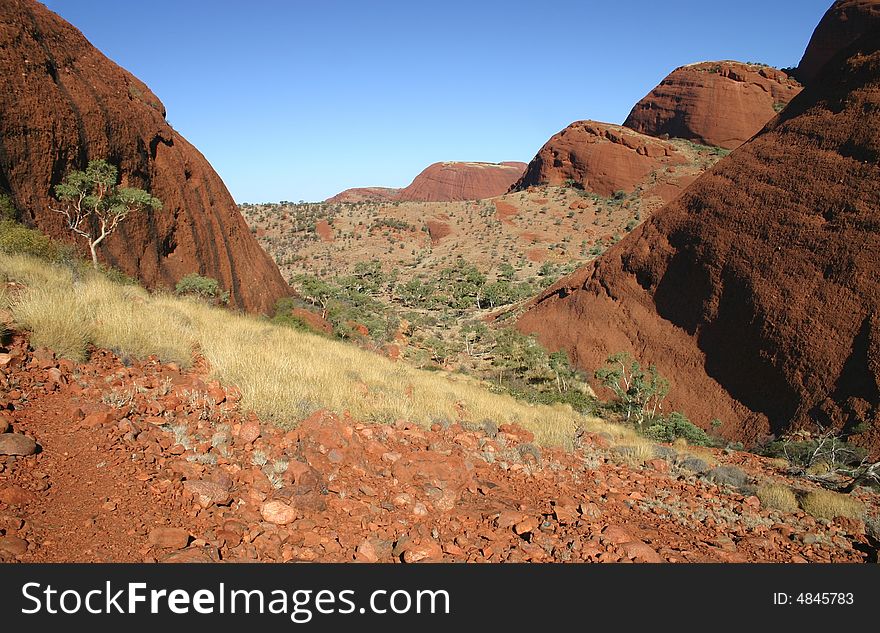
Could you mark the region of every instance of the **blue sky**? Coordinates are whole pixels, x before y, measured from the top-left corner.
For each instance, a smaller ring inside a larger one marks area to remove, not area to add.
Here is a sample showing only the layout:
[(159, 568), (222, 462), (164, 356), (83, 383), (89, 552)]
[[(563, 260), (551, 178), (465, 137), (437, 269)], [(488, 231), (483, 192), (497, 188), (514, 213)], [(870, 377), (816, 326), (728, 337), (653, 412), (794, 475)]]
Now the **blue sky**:
[(529, 161), (549, 137), (573, 121), (587, 118), (620, 124), (634, 104), (675, 67), (696, 61), (726, 59), (763, 62), (779, 67), (797, 65), (812, 32), (832, 0), (810, 0), (717, 2), (689, 0), (509, 2), (485, 1), (410, 2), (319, 0), (186, 0), (45, 0), (45, 4), (80, 29), (97, 48), (147, 83), (165, 104), (169, 122), (207, 156), (238, 202), (320, 200), (351, 186), (405, 186), (426, 165), (441, 160)]

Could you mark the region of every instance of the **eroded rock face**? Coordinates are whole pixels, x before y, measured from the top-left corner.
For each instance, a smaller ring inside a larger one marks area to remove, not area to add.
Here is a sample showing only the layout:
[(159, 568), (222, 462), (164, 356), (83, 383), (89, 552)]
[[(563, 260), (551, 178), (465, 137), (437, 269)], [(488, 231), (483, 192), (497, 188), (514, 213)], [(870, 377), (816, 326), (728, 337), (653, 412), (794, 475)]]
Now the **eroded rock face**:
[(734, 149), (753, 136), (802, 90), (800, 84), (783, 72), (770, 67), (730, 61), (694, 63), (674, 70), (655, 88), (636, 104), (623, 125), (646, 135), (683, 138), (705, 145)]
[[(131, 215), (100, 249), (101, 259), (150, 286), (172, 286), (184, 275), (195, 272), (218, 279), (235, 306), (253, 311), (269, 311), (277, 298), (289, 292), (277, 268), (253, 238), (223, 182), (202, 155), (166, 122), (164, 106), (148, 87), (95, 49), (78, 30), (34, 0), (5, 0), (0, 6), (0, 78), (5, 86), (0, 95), (0, 189), (10, 191), (23, 220), (56, 238), (73, 240), (62, 224), (60, 215), (48, 210), (52, 189), (70, 169), (83, 169), (90, 159), (106, 158), (118, 166), (124, 184), (148, 189), (163, 202), (163, 209)], [(85, 247), (84, 240), (77, 238), (79, 247)]]
[(401, 189), (374, 187), (348, 189), (328, 199), (327, 202), (369, 202), (414, 201), (440, 202), (483, 199), (500, 195), (506, 192), (514, 182), (519, 179), (526, 167), (525, 163), (515, 162), (492, 163), (447, 161), (432, 164), (420, 173), (408, 187)]
[(544, 184), (562, 185), (572, 181), (585, 190), (608, 198), (618, 191), (630, 192), (651, 173), (664, 168), (685, 164), (688, 159), (671, 143), (640, 134), (620, 126), (588, 120), (573, 123), (552, 137), (529, 164), (521, 179), (512, 187), (513, 191)]
[(880, 0), (838, 0), (828, 10), (814, 32), (797, 70), (797, 76), (805, 84), (811, 82), (825, 64), (829, 62), (837, 53), (851, 45), (868, 30), (880, 27)]
[(863, 36), (845, 61), (828, 66), (767, 128), (699, 178), (684, 194), (658, 212), (594, 264), (584, 268), (545, 292), (519, 322), (520, 329), (535, 333), (552, 349), (567, 349), (580, 368), (595, 370), (611, 352), (628, 351), (644, 363), (654, 363), (672, 383), (668, 406), (682, 411), (705, 428), (717, 417), (727, 438), (749, 442), (811, 422), (859, 432), (854, 438), (880, 453), (880, 350), (880, 174), (880, 31)]

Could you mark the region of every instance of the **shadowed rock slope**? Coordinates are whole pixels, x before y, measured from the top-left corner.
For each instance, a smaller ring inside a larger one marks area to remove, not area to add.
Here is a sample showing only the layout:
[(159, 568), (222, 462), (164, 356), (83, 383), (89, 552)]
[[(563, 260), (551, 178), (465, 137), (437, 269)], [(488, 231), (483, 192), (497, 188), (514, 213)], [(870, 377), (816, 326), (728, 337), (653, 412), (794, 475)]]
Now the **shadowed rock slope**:
[(787, 104), (802, 88), (798, 83), (783, 72), (771, 67), (730, 61), (705, 62), (683, 66), (670, 73), (660, 84), (635, 105), (623, 125), (643, 134), (682, 138), (706, 145), (734, 149), (753, 136)]
[(23, 221), (58, 239), (73, 239), (61, 223), (61, 216), (49, 210), (51, 191), (70, 169), (83, 169), (89, 160), (105, 158), (118, 165), (124, 184), (147, 189), (164, 202), (162, 210), (131, 215), (100, 249), (101, 259), (152, 286), (171, 286), (191, 271), (215, 278), (230, 292), (230, 304), (252, 311), (268, 311), (278, 297), (289, 292), (277, 268), (253, 238), (223, 182), (203, 156), (166, 122), (164, 106), (145, 84), (101, 54), (78, 30), (33, 0), (4, 0), (0, 6), (0, 77), (4, 85), (0, 99), (0, 189), (10, 192)]
[(815, 30), (797, 70), (797, 76), (804, 84), (809, 83), (828, 61), (841, 50), (851, 45), (868, 30), (880, 27), (880, 0), (838, 0), (826, 13)]
[(686, 191), (594, 263), (561, 281), (538, 298), (518, 322), (522, 330), (536, 333), (551, 349), (567, 349), (579, 366), (592, 371), (611, 353), (628, 350), (644, 363), (654, 363), (673, 383), (668, 405), (681, 410), (705, 428), (714, 417), (722, 421), (721, 432), (729, 438), (752, 443), (769, 434), (816, 422), (856, 433), (854, 440), (871, 447), (875, 455), (880, 447), (880, 211), (880, 33), (875, 29), (825, 68), (818, 78), (757, 136), (707, 172)]

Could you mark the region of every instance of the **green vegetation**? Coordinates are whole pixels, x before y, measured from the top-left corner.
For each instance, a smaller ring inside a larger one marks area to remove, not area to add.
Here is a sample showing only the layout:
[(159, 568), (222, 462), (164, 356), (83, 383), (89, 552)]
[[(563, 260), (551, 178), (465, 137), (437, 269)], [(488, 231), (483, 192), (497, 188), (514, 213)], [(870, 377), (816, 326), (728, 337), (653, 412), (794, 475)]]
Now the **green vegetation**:
[(50, 261), (58, 261), (72, 257), (72, 248), (58, 243), (36, 230), (28, 228), (10, 219), (0, 220), (0, 251), (9, 254), (20, 254), (29, 255)]
[(704, 430), (691, 423), (689, 419), (680, 412), (672, 412), (667, 416), (656, 419), (644, 432), (647, 437), (656, 441), (672, 443), (679, 438), (686, 440), (689, 445), (700, 446), (709, 446), (713, 443)]
[(654, 365), (650, 365), (646, 371), (642, 369), (640, 363), (624, 351), (609, 356), (606, 361), (606, 365), (595, 372), (595, 378), (604, 386), (611, 390), (617, 398), (617, 403), (626, 420), (635, 422), (639, 428), (643, 428), (646, 421), (651, 423), (657, 415), (662, 401), (669, 392), (669, 382), (661, 376)]
[(117, 227), (130, 213), (141, 210), (161, 208), (161, 201), (142, 189), (117, 186), (118, 171), (116, 167), (103, 160), (94, 160), (89, 162), (85, 171), (71, 171), (61, 183), (55, 186), (55, 193), (61, 206), (52, 210), (63, 215), (68, 229), (87, 240), (95, 270), (99, 269), (97, 248)]
[(195, 273), (190, 273), (179, 280), (175, 287), (176, 294), (194, 296), (205, 299), (213, 299), (225, 304), (229, 301), (229, 291), (221, 291), (219, 282), (215, 279)]
[(6, 193), (0, 193), (0, 221), (15, 221), (18, 217), (17, 210), (10, 195)]

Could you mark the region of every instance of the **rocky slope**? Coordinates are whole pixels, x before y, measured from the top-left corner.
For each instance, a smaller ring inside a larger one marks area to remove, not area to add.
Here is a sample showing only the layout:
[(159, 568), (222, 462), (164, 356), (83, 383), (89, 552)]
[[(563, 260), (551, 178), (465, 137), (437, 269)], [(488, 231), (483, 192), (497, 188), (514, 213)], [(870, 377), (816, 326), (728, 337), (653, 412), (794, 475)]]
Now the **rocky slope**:
[(9, 191), (24, 221), (57, 238), (72, 240), (59, 215), (48, 210), (52, 189), (70, 169), (82, 169), (90, 159), (107, 158), (119, 167), (124, 184), (149, 189), (164, 205), (161, 211), (131, 215), (101, 249), (102, 259), (151, 286), (172, 286), (187, 273), (196, 272), (218, 279), (236, 307), (265, 312), (288, 290), (277, 268), (252, 237), (225, 185), (203, 156), (166, 122), (164, 106), (145, 84), (101, 54), (75, 28), (34, 0), (5, 0), (0, 6), (0, 80), (5, 84), (0, 96), (0, 190)]
[(811, 82), (821, 69), (828, 62), (839, 52), (849, 46), (868, 30), (880, 27), (880, 0), (838, 0), (828, 10), (814, 32), (796, 72), (798, 78), (805, 84)]
[(446, 161), (432, 164), (421, 172), (410, 185), (402, 189), (375, 187), (348, 189), (328, 199), (327, 202), (379, 202), (404, 201), (445, 202), (482, 199), (502, 195), (521, 176), (526, 166), (524, 163), (514, 162), (491, 163)]
[(783, 72), (770, 67), (730, 61), (694, 63), (674, 70), (655, 88), (635, 105), (623, 125), (638, 132), (652, 136), (664, 136), (688, 139), (701, 144), (734, 149), (753, 136), (787, 104), (802, 88), (799, 84)]
[(582, 368), (596, 369), (610, 352), (628, 351), (672, 380), (671, 405), (705, 427), (716, 417), (725, 436), (748, 442), (814, 422), (856, 433), (853, 438), (880, 454), (880, 258), (880, 169), (880, 32), (873, 30), (848, 51), (848, 58), (830, 65), (759, 134), (699, 178), (683, 195), (657, 213), (598, 261), (557, 284), (537, 300), (518, 324), (524, 330), (537, 333), (547, 346), (567, 349)]
[[(863, 522), (855, 519), (818, 520), (802, 512), (764, 507), (754, 492), (759, 481), (790, 482), (768, 463), (748, 454), (717, 452), (696, 457), (667, 446), (657, 447), (657, 456), (637, 463), (616, 452), (602, 435), (583, 435), (572, 452), (535, 447), (528, 432), (516, 427), (465, 429), (458, 423), (426, 430), (402, 420), (394, 424), (368, 424), (320, 410), (287, 433), (238, 409), (239, 392), (206, 379), (203, 368), (188, 372), (154, 360), (125, 364), (108, 352), (96, 349), (87, 364), (74, 364), (18, 339), (2, 356), (0, 383), (5, 389), (0, 408), (0, 484), (0, 562), (210, 562), (214, 561), (447, 562), (861, 562), (877, 558)], [(872, 503), (871, 493), (862, 490), (863, 502)]]
[[(648, 188), (672, 173), (671, 179), (677, 181), (686, 174), (692, 178), (678, 184), (683, 188), (692, 181), (694, 174), (675, 169), (689, 162), (683, 149), (669, 142), (649, 137), (619, 126), (587, 120), (573, 123), (552, 137), (529, 164), (523, 176), (512, 186), (511, 190), (521, 190), (531, 186), (575, 183), (584, 190), (605, 197), (610, 197), (620, 190), (631, 194), (639, 184)], [(679, 192), (669, 188), (669, 199)]]

